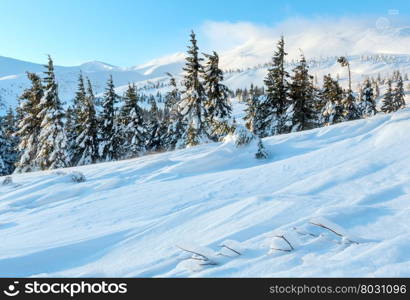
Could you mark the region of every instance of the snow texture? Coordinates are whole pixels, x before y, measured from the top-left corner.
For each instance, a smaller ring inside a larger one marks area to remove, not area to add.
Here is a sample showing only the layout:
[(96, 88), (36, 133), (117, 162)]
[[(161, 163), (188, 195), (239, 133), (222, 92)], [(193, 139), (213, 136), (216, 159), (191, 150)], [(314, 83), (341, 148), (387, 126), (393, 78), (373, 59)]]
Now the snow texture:
[[(0, 277), (39, 276), (90, 277), (230, 277), (389, 276), (410, 277), (410, 146), (410, 108), (391, 114), (380, 113), (373, 117), (312, 130), (265, 138), (262, 143), (272, 155), (266, 160), (256, 160), (257, 142), (236, 148), (234, 139), (124, 161), (104, 163), (55, 171), (36, 172), (14, 175), (9, 179), (0, 177), (0, 198)], [(73, 182), (73, 176), (85, 177), (85, 181)]]

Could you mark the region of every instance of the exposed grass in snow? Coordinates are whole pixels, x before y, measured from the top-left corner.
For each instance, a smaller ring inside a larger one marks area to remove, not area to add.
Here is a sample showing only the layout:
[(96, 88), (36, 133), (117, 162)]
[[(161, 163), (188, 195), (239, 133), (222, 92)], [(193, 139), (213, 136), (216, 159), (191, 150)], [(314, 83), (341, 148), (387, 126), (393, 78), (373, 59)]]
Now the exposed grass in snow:
[[(410, 276), (410, 108), (390, 115), (380, 114), (371, 119), (354, 121), (314, 130), (267, 138), (262, 141), (272, 156), (266, 160), (255, 160), (256, 144), (236, 149), (232, 142), (204, 145), (188, 149), (148, 156), (132, 160), (52, 171), (13, 175), (10, 183), (0, 186), (0, 276), (142, 276), (253, 277), (276, 276)], [(73, 182), (72, 174), (84, 174), (85, 182)]]

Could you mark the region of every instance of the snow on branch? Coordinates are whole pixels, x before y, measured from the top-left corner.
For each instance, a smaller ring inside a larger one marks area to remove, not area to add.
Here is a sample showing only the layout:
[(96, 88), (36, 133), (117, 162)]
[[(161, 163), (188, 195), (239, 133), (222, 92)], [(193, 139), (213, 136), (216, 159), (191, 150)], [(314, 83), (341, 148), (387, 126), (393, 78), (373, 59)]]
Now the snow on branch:
[(224, 244), (220, 245), (221, 248), (225, 248), (235, 253), (239, 256), (242, 255), (240, 252)]
[(320, 227), (329, 231), (346, 240), (347, 242), (355, 244), (359, 244), (359, 242), (351, 240), (342, 234), (329, 227), (325, 225), (320, 223), (310, 222), (308, 222), (312, 225)]
[(294, 248), (290, 242), (289, 241), (284, 235), (277, 235), (272, 237), (277, 238), (283, 240), (289, 247), (289, 249), (277, 248), (271, 248), (271, 250), (275, 250), (279, 251), (290, 252), (294, 250)]
[(177, 245), (176, 247), (181, 250), (185, 252), (189, 253), (193, 255), (190, 259), (201, 261), (203, 262), (199, 264), (202, 266), (209, 265), (216, 265), (218, 264), (207, 257), (207, 256), (198, 252), (192, 250), (186, 249)]

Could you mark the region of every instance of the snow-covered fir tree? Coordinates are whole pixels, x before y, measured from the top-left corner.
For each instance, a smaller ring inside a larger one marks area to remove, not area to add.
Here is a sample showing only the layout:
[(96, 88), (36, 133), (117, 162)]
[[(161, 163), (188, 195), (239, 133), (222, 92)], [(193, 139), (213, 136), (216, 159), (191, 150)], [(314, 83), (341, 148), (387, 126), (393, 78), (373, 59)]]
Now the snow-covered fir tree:
[[(89, 79), (87, 81), (87, 91), (85, 91), (85, 86), (80, 82), (79, 86), (78, 97), (79, 102), (78, 105), (79, 109), (77, 119), (77, 127), (76, 125), (77, 134), (75, 142), (76, 145), (75, 150), (75, 165), (85, 165), (94, 163), (99, 159), (98, 150), (98, 135), (97, 137), (98, 122), (96, 114), (94, 93)], [(82, 94), (82, 89), (84, 89), (84, 94)]]
[(166, 99), (165, 106), (169, 112), (168, 116), (165, 120), (166, 132), (164, 138), (163, 144), (165, 149), (170, 150), (177, 148), (181, 148), (184, 142), (183, 138), (186, 128), (183, 117), (180, 112), (179, 104), (181, 100), (181, 94), (177, 86), (175, 78), (170, 74), (170, 81), (171, 91), (166, 94), (165, 99)]
[(248, 96), (246, 100), (247, 105), (245, 109), (245, 115), (244, 119), (246, 128), (251, 132), (256, 135), (255, 121), (259, 100), (260, 95), (258, 94), (257, 89), (255, 89), (253, 85), (251, 85)]
[(369, 79), (368, 78), (365, 82), (361, 92), (361, 97), (359, 105), (359, 109), (363, 118), (365, 118), (373, 116), (377, 113), (376, 106), (374, 91), (371, 83)]
[(65, 126), (66, 134), (68, 142), (68, 148), (70, 156), (71, 164), (73, 166), (77, 165), (78, 159), (78, 154), (79, 150), (76, 140), (79, 134), (79, 118), (82, 108), (81, 106), (84, 102), (86, 95), (84, 81), (83, 76), (81, 71), (78, 80), (78, 85), (76, 93), (72, 104), (66, 109), (65, 114), (65, 120), (66, 118)]
[(13, 144), (12, 137), (6, 134), (6, 128), (5, 119), (1, 118), (3, 119), (0, 119), (0, 176), (8, 175), (12, 173), (14, 169), (14, 163), (16, 158)]
[(113, 80), (111, 75), (108, 80), (106, 89), (103, 97), (102, 104), (102, 112), (99, 119), (100, 126), (99, 127), (99, 156), (102, 161), (110, 161), (119, 159), (121, 155), (118, 150), (121, 145), (121, 137), (120, 128), (118, 123), (115, 119), (115, 104), (119, 96), (115, 92)]
[(17, 130), (16, 123), (17, 122), (15, 114), (12, 108), (9, 107), (5, 116), (0, 118), (0, 141), (1, 139), (0, 146), (1, 150), (0, 151), (0, 160), (2, 160), (0, 173), (3, 173), (3, 175), (7, 175), (12, 174), (15, 168), (15, 164), (18, 158), (18, 154), (17, 148), (19, 139), (15, 134)]
[(381, 110), (386, 113), (390, 113), (395, 111), (396, 110), (395, 107), (393, 100), (393, 95), (392, 84), (391, 80), (388, 80), (387, 83), (387, 88), (382, 100), (382, 103)]
[(172, 110), (177, 108), (177, 104), (180, 102), (181, 98), (181, 94), (177, 86), (177, 84), (176, 80), (172, 74), (168, 73), (166, 74), (170, 77), (169, 81), (169, 85), (171, 89), (165, 96), (165, 107), (169, 112), (169, 114)]
[(378, 84), (376, 80), (372, 80), (372, 83), (373, 89), (375, 93), (375, 98), (381, 97), (380, 96), (380, 89)]
[(39, 107), (40, 101), (43, 97), (44, 93), (41, 79), (36, 73), (27, 73), (27, 76), (32, 85), (23, 92), (19, 99), (20, 104), (18, 110), (18, 118), (16, 135), (19, 139), (19, 144), (16, 150), (20, 151), (20, 158), (16, 165), (15, 173), (18, 173), (36, 171), (40, 168), (36, 159), (39, 146), (38, 140), (41, 127), (41, 121), (38, 115), (39, 113)]
[(222, 70), (219, 67), (219, 55), (214, 51), (212, 55), (205, 54), (207, 61), (204, 70), (203, 76), (205, 92), (207, 97), (206, 105), (208, 116), (207, 120), (209, 129), (209, 135), (215, 142), (227, 135), (230, 130), (228, 122), (231, 116), (232, 110), (228, 95), (228, 88), (221, 83), (224, 79)]
[(151, 99), (151, 107), (149, 112), (149, 116), (147, 128), (148, 135), (147, 136), (146, 148), (151, 152), (155, 152), (162, 151), (164, 147), (163, 144), (166, 133), (166, 128), (165, 124), (161, 121), (159, 111), (155, 99)]
[(42, 170), (61, 168), (68, 167), (70, 164), (70, 157), (68, 151), (68, 143), (64, 126), (64, 112), (58, 93), (58, 85), (55, 78), (53, 62), (49, 55), (47, 66), (46, 64), (45, 78), (43, 80), (44, 94), (39, 103), (39, 112), (38, 116), (41, 120), (39, 138), (39, 148), (35, 159)]
[(343, 91), (337, 81), (332, 78), (330, 74), (324, 76), (323, 83), (323, 87), (320, 93), (320, 96), (326, 103), (321, 112), (319, 124), (326, 126), (341, 122), (345, 120), (343, 113), (343, 108), (342, 104), (343, 96)]
[(393, 103), (395, 110), (396, 111), (400, 109), (405, 107), (406, 104), (405, 99), (405, 94), (403, 84), (403, 80), (401, 75), (399, 75), (397, 81), (396, 86), (393, 92)]
[(344, 119), (344, 121), (355, 120), (360, 118), (360, 113), (356, 105), (356, 99), (352, 91), (348, 90), (344, 95), (341, 103), (343, 112), (342, 112)]
[(309, 74), (306, 60), (303, 54), (299, 63), (293, 70), (293, 75), (291, 78), (291, 82), (289, 92), (290, 105), (289, 106), (284, 117), (284, 132), (292, 132), (311, 129), (315, 127), (317, 123), (316, 116), (314, 111), (315, 97), (313, 82), (313, 77)]
[(74, 166), (75, 164), (74, 158), (76, 150), (76, 143), (75, 139), (76, 135), (76, 131), (74, 119), (76, 118), (74, 111), (74, 108), (71, 104), (65, 111), (65, 128), (67, 140), (67, 147), (70, 157), (70, 164)]
[(79, 133), (79, 121), (78, 119), (80, 115), (84, 105), (86, 97), (86, 92), (84, 80), (82, 73), (80, 72), (78, 80), (78, 85), (74, 100), (73, 101), (73, 119), (75, 134), (74, 138), (75, 140)]
[(258, 135), (262, 137), (278, 134), (283, 132), (283, 122), (282, 118), (288, 107), (288, 91), (289, 87), (288, 80), (289, 75), (285, 69), (285, 57), (287, 54), (285, 51), (285, 44), (283, 35), (277, 45), (277, 49), (272, 59), (272, 65), (269, 69), (264, 81), (266, 88), (266, 95), (260, 99), (255, 118), (255, 130)]
[(203, 59), (199, 57), (197, 42), (195, 34), (192, 30), (190, 40), (191, 44), (188, 48), (185, 67), (183, 69), (185, 73), (183, 82), (184, 86), (184, 89), (181, 94), (181, 100), (179, 104), (179, 110), (182, 117), (182, 123), (187, 125), (182, 138), (183, 139), (182, 146), (193, 146), (209, 140), (208, 137), (206, 127), (207, 114), (205, 105), (207, 100), (204, 88), (200, 79), (200, 75), (204, 71), (201, 62)]
[(262, 139), (259, 138), (258, 145), (258, 150), (255, 154), (255, 158), (260, 159), (267, 159), (269, 157), (269, 153), (266, 150), (263, 144)]
[(123, 98), (125, 103), (121, 109), (119, 122), (122, 128), (121, 131), (123, 135), (123, 140), (122, 151), (124, 158), (130, 158), (139, 156), (145, 152), (146, 148), (146, 142), (148, 133), (146, 127), (143, 117), (143, 113), (138, 103), (139, 99), (135, 84), (131, 85), (129, 84)]

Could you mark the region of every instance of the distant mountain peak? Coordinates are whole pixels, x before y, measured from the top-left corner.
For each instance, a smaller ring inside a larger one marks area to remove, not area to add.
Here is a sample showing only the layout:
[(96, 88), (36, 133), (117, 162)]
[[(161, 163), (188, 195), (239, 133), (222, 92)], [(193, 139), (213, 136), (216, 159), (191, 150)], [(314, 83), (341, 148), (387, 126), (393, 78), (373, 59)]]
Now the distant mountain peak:
[(129, 68), (132, 70), (137, 71), (144, 75), (154, 75), (163, 76), (167, 72), (174, 74), (178, 74), (181, 72), (183, 64), (185, 63), (185, 59), (186, 55), (182, 52), (178, 52), (173, 54), (154, 59), (144, 64)]
[(87, 62), (80, 65), (80, 67), (82, 70), (90, 72), (95, 71), (103, 71), (116, 70), (120, 69), (119, 67), (106, 63), (99, 61), (89, 61), (91, 62)]

